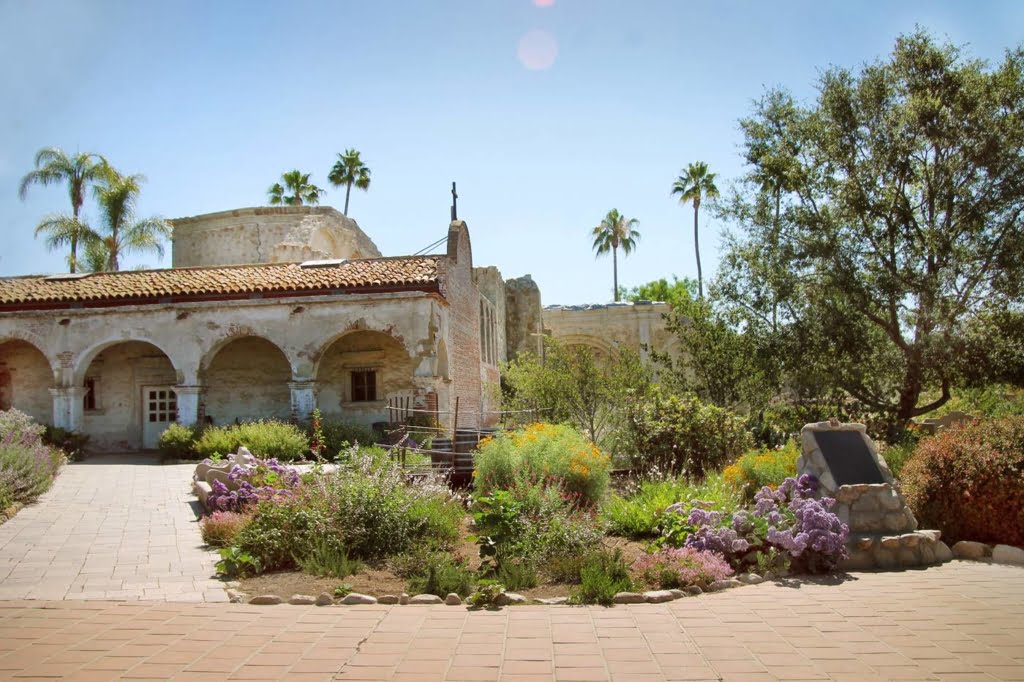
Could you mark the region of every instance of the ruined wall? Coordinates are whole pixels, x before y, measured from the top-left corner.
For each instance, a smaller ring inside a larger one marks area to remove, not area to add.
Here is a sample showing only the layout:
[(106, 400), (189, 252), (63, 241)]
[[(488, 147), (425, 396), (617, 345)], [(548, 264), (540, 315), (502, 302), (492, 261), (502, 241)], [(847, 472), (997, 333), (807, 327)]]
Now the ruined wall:
[[(381, 421), (389, 421), (388, 400), (401, 397), (415, 398), (417, 393), (414, 378), (417, 364), (400, 343), (388, 335), (377, 332), (359, 331), (346, 335), (331, 345), (321, 358), (317, 375), (318, 405), (324, 417), (368, 425)], [(376, 400), (355, 402), (351, 393), (353, 370), (373, 370), (376, 374)]]
[(628, 348), (639, 354), (642, 359), (649, 360), (651, 350), (668, 353), (677, 357), (678, 349), (674, 338), (666, 329), (664, 315), (670, 311), (670, 305), (663, 303), (643, 303), (639, 302), (584, 306), (549, 306), (543, 310), (544, 330), (554, 338), (568, 344), (580, 344), (589, 346), (599, 354), (609, 355), (621, 348)]
[(339, 258), (351, 259), (380, 257), (380, 251), (355, 222), (331, 207), (279, 207), (245, 208), (173, 220), (172, 267), (184, 267), (297, 261)]
[(540, 338), (534, 335), (543, 331), (541, 296), (539, 288), (528, 274), (521, 277), (505, 281), (505, 333), (506, 355), (508, 359), (512, 359), (519, 354), (524, 352), (539, 353)]
[(0, 410), (15, 408), (27, 414), (40, 423), (52, 423), (52, 400), (48, 389), (53, 380), (52, 370), (46, 358), (40, 350), (23, 341), (10, 341), (5, 343), (0, 343)]
[(215, 354), (202, 379), (207, 387), (203, 403), (205, 416), (211, 419), (214, 425), (226, 425), (234, 423), (269, 418), (287, 420), (291, 415), (289, 382), (292, 374), (290, 366), (284, 354), (272, 343), (259, 337), (246, 337), (229, 342)]
[(455, 397), (459, 398), (459, 428), (474, 428), (480, 425), (481, 402), (481, 355), (479, 332), (480, 293), (474, 282), (470, 239), (468, 230), (464, 221), (451, 222), (448, 239), (448, 253), (443, 280), (444, 294), (450, 305), (449, 339), (448, 344), (450, 368), (452, 378), (448, 410), (453, 410)]
[(96, 409), (83, 412), (83, 430), (90, 435), (90, 447), (106, 450), (134, 450), (142, 447), (143, 410), (141, 397), (144, 386), (173, 386), (176, 382), (176, 373), (168, 357), (159, 349), (150, 344), (130, 341), (108, 347), (98, 354), (85, 371), (85, 376), (96, 380)]

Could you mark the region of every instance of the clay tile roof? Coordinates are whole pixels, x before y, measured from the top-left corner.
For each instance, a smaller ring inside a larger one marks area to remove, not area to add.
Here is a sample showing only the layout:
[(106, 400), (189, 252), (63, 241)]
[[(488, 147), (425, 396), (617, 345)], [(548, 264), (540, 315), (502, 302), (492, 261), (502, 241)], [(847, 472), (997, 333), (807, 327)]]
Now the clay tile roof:
[(94, 273), (77, 278), (73, 275), (0, 278), (0, 307), (64, 307), (68, 304), (109, 305), (149, 302), (160, 299), (244, 298), (256, 293), (276, 296), (293, 294), (314, 295), (335, 291), (370, 292), (374, 290), (437, 290), (440, 255), (356, 260), (305, 267), (298, 263), (267, 264)]

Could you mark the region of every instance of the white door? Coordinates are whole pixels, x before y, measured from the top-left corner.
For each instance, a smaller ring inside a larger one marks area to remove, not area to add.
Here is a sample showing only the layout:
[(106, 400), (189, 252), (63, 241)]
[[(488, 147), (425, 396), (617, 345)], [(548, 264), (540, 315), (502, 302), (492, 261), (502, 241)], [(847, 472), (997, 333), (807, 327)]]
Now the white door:
[(156, 449), (159, 437), (169, 424), (175, 421), (177, 417), (177, 411), (176, 394), (171, 386), (144, 386), (142, 390), (143, 404), (143, 449)]

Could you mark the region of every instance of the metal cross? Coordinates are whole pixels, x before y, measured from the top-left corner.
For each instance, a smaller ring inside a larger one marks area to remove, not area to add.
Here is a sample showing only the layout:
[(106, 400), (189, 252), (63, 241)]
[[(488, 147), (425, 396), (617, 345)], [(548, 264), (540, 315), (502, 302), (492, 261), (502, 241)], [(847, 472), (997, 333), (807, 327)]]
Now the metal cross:
[(451, 219), (453, 222), (457, 220), (457, 202), (458, 196), (456, 190), (456, 184), (453, 180), (451, 192), (452, 196)]

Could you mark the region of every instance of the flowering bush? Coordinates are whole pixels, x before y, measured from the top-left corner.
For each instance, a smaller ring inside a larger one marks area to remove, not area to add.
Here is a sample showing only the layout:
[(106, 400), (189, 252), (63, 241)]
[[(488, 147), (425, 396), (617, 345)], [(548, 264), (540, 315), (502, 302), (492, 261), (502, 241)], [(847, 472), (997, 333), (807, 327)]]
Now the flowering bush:
[(787, 478), (796, 476), (796, 463), (800, 456), (800, 448), (795, 440), (790, 440), (783, 447), (761, 451), (756, 450), (746, 453), (733, 464), (725, 468), (723, 472), (725, 481), (741, 492), (748, 501), (753, 498), (754, 494), (765, 486), (776, 488)]
[(477, 493), (485, 496), (494, 490), (512, 488), (518, 481), (529, 480), (538, 482), (543, 486), (556, 487), (580, 506), (595, 507), (606, 493), (610, 478), (610, 458), (570, 426), (538, 423), (511, 433), (501, 433), (482, 442), (475, 460), (474, 482)]
[(950, 544), (962, 539), (1024, 546), (1024, 417), (1011, 416), (944, 430), (934, 436), (922, 439), (903, 469), (902, 482), (908, 504), (924, 527), (937, 527)]
[(228, 478), (236, 484), (237, 488), (233, 490), (217, 479), (211, 485), (212, 491), (207, 498), (207, 506), (213, 510), (240, 512), (262, 500), (274, 500), (290, 495), (292, 490), (299, 484), (300, 478), (298, 470), (283, 465), (275, 459), (257, 460), (255, 464), (250, 466), (234, 465), (229, 472)]
[(200, 526), (202, 538), (207, 545), (216, 546), (230, 546), (236, 537), (250, 521), (250, 515), (229, 511), (218, 511), (201, 519)]
[(700, 550), (690, 547), (663, 549), (655, 553), (644, 554), (634, 561), (632, 568), (647, 584), (665, 589), (679, 588), (694, 585), (706, 588), (714, 581), (727, 578), (733, 574), (733, 569), (720, 553)]
[(676, 544), (681, 537), (686, 547), (720, 553), (736, 568), (757, 565), (763, 570), (777, 559), (782, 563), (791, 563), (795, 570), (815, 573), (831, 571), (847, 555), (845, 545), (849, 530), (831, 510), (836, 502), (830, 498), (814, 499), (818, 484), (814, 476), (804, 475), (797, 479), (788, 477), (775, 491), (765, 485), (755, 496), (753, 510), (741, 510), (727, 516), (718, 511), (678, 504), (671, 506), (669, 510), (686, 519), (683, 523), (691, 532), (677, 534), (672, 539)]
[[(721, 474), (711, 474), (699, 483), (693, 483), (682, 477), (672, 478), (649, 479), (629, 486), (622, 495), (614, 494), (602, 509), (602, 514), (608, 524), (609, 532), (613, 534), (636, 539), (657, 538), (665, 529), (666, 508), (678, 502), (700, 500), (716, 510), (730, 513), (740, 506), (740, 496), (734, 487), (725, 483)], [(674, 523), (679, 515), (670, 515), (669, 523)]]
[(60, 467), (65, 461), (63, 453), (44, 444), (44, 427), (34, 422), (31, 417), (17, 410), (0, 411), (0, 510), (15, 502), (29, 503), (49, 489)]

